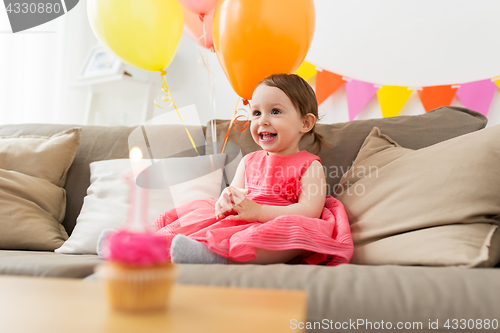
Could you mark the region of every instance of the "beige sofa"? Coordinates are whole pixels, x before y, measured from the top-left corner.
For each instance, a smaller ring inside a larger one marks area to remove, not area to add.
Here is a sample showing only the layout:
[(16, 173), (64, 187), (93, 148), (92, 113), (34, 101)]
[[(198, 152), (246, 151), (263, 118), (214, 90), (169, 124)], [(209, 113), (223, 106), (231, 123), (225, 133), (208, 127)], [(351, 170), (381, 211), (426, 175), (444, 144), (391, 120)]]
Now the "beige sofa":
[[(308, 294), (308, 324), (304, 323), (310, 332), (340, 327), (369, 331), (389, 322), (395, 330), (397, 323), (421, 323), (421, 328), (414, 331), (449, 331), (443, 325), (449, 320), (449, 326), (453, 325), (452, 320), (481, 320), (484, 326), (485, 320), (500, 320), (500, 268), (429, 267), (421, 265), (351, 264), (335, 267), (292, 265), (281, 265), (260, 266), (181, 265), (178, 283), (263, 288), (298, 289), (306, 290)], [(467, 109), (455, 107), (444, 107), (421, 115), (357, 121), (342, 124), (318, 125), (318, 131), (326, 136), (330, 146), (319, 154), (327, 170), (335, 170), (340, 172), (330, 172), (327, 177), (329, 191), (332, 195), (336, 185), (355, 159), (365, 139), (374, 126), (402, 146), (416, 150), (456, 137), (483, 129), (488, 121), (483, 115)], [(70, 235), (74, 227), (90, 182), (89, 162), (128, 157), (128, 136), (135, 128), (83, 126), (82, 139), (75, 158), (68, 172), (65, 188), (67, 196), (66, 213), (62, 225)], [(31, 251), (0, 249), (0, 274), (51, 277), (84, 278), (92, 274), (95, 266), (102, 262), (96, 255), (67, 255), (44, 251)], [(37, 135), (50, 136), (76, 126), (62, 125), (25, 124), (0, 126), (0, 136)], [(242, 133), (231, 132), (229, 139), (244, 155), (259, 148), (252, 142), (248, 130)], [(184, 128), (172, 125), (157, 125), (155, 131), (161, 138), (161, 133), (170, 132), (179, 133), (178, 140), (186, 140)], [(217, 121), (218, 142), (222, 141), (229, 121)], [(228, 161), (238, 157), (238, 150), (228, 148)], [(487, 265), (492, 266), (498, 264), (497, 257), (493, 256)], [(292, 322), (284, 323), (293, 329), (303, 324)], [(429, 329), (437, 320), (439, 321), (439, 330)], [(309, 142), (304, 142), (302, 148), (311, 149)], [(192, 152), (187, 151), (184, 156), (192, 156)], [(177, 145), (170, 140), (166, 145)], [(492, 246), (489, 251), (499, 251)], [(198, 147), (202, 154), (205, 147)]]

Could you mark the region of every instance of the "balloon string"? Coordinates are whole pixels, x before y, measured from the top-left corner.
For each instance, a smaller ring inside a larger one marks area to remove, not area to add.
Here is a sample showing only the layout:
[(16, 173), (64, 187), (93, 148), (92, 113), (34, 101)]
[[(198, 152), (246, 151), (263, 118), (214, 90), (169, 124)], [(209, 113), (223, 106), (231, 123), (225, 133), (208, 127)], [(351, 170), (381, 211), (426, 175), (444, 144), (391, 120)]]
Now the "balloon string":
[[(249, 119), (249, 114), (247, 110), (242, 108), (238, 108), (240, 101), (241, 98), (239, 97), (229, 126), (226, 133), (220, 153), (223, 153), (225, 149), (230, 131), (233, 126), (233, 122), (234, 124), (234, 130), (239, 133), (239, 132), (243, 132), (248, 126), (250, 122)], [(245, 115), (241, 114), (237, 116), (236, 115), (239, 110), (244, 112), (246, 113), (246, 119), (244, 120), (239, 120), (240, 117), (245, 117)], [(243, 99), (244, 106), (249, 105), (251, 110), (251, 108), (250, 104), (247, 99)], [(242, 121), (242, 123), (238, 124), (237, 125), (236, 121)], [(239, 130), (235, 127), (243, 127), (243, 128)]]
[(210, 64), (207, 58), (207, 72), (209, 85), (209, 89), (210, 103), (212, 107), (214, 121), (212, 125), (212, 143), (214, 147), (213, 148), (214, 153), (216, 152), (217, 148), (217, 132), (215, 119), (217, 119), (216, 114), (216, 110), (215, 89), (215, 78), (214, 74), (211, 70), (210, 68)]
[(230, 124), (227, 130), (223, 143), (222, 147), (220, 151), (221, 155), (223, 153), (227, 142), (230, 131), (231, 128), (235, 119), (240, 101), (241, 98), (239, 96), (234, 110), (232, 120), (231, 118)]
[(203, 27), (203, 36), (205, 48), (207, 48), (207, 44), (206, 31), (206, 23), (201, 14), (200, 16), (201, 21), (202, 19)]
[[(203, 14), (199, 16), (201, 21), (202, 21), (203, 25), (203, 32), (202, 36), (198, 37), (198, 41), (202, 39), (204, 40), (205, 49), (206, 47), (208, 50), (207, 43), (207, 35), (206, 22), (204, 19), (205, 14), (204, 16)], [(214, 53), (215, 53), (214, 47), (213, 44), (210, 48), (210, 51)]]
[[(170, 101), (170, 105), (167, 107), (173, 106), (175, 109), (185, 129), (193, 147), (198, 155), (199, 156), (200, 156), (195, 143), (181, 116), (181, 115), (174, 102), (166, 82), (165, 76), (167, 72), (165, 70), (161, 70), (160, 75), (163, 81), (163, 83), (161, 89), (166, 93), (163, 97), (163, 101), (166, 102)], [(163, 108), (157, 104), (155, 99), (154, 101), (155, 105), (160, 108)]]
[(215, 89), (215, 75), (211, 68), (209, 59), (207, 55), (204, 55), (199, 45), (197, 45), (198, 50), (199, 54), (199, 59), (198, 61), (202, 67), (206, 69), (207, 73), (209, 89), (209, 98), (213, 113), (213, 118), (214, 120), (211, 125), (212, 139), (213, 149), (214, 153), (217, 150), (216, 145), (217, 136), (216, 125), (215, 118), (216, 120), (216, 112)]

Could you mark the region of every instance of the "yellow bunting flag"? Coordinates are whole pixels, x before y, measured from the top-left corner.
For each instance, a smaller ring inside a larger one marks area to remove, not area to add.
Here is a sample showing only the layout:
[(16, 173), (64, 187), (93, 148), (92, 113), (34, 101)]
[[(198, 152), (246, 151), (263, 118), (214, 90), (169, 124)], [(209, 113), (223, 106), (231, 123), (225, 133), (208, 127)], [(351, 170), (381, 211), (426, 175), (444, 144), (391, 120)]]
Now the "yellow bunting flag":
[(381, 86), (383, 87), (377, 90), (377, 94), (380, 106), (381, 106), (382, 112), (384, 118), (397, 116), (405, 104), (412, 92), (412, 90), (408, 90), (408, 87), (396, 86)]
[(308, 62), (304, 61), (294, 73), (300, 76), (305, 80), (307, 81), (316, 75), (316, 66), (315, 66)]

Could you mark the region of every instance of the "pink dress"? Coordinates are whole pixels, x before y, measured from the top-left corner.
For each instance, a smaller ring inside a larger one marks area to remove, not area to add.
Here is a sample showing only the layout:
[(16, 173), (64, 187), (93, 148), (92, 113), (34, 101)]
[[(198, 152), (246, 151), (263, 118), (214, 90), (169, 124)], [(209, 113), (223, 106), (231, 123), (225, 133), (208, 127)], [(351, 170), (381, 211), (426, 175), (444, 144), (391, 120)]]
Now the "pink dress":
[[(321, 218), (311, 218), (300, 215), (283, 215), (265, 223), (241, 221), (234, 221), (224, 218), (219, 220), (215, 218), (215, 200), (198, 200), (185, 204), (161, 214), (154, 222), (158, 234), (171, 239), (177, 234), (184, 234), (195, 240), (205, 243), (209, 249), (226, 258), (237, 261), (246, 261), (256, 258), (255, 247), (271, 250), (303, 249), (307, 251), (300, 259), (302, 263), (327, 265), (331, 266), (350, 262), (353, 252), (353, 246), (348, 219), (342, 203), (331, 196), (327, 195)], [(296, 203), (301, 190), (300, 178), (314, 160), (321, 161), (316, 155), (303, 151), (287, 156), (268, 155), (266, 151), (261, 150), (249, 154), (245, 164), (245, 188), (252, 191), (246, 198), (265, 205), (285, 206)]]

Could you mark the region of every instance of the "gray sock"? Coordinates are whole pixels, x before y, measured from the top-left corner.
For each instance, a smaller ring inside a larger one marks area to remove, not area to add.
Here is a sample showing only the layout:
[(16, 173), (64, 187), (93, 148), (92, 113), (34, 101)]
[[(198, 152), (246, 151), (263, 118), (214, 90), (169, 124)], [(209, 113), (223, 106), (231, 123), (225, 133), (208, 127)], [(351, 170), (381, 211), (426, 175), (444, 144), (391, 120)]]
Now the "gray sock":
[(105, 247), (105, 243), (108, 236), (117, 232), (117, 230), (113, 229), (104, 229), (101, 233), (97, 242), (96, 251), (99, 256), (104, 259), (106, 258), (107, 254), (107, 248)]
[(178, 234), (173, 238), (171, 246), (171, 258), (174, 263), (208, 264), (227, 264), (227, 259), (213, 252), (203, 243), (193, 240), (182, 234)]

